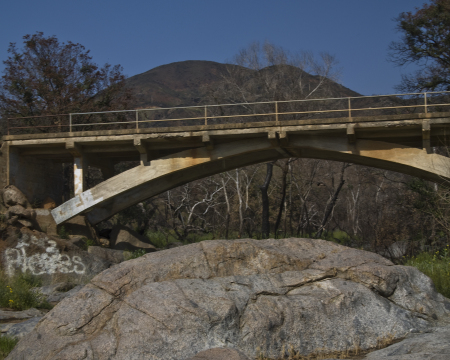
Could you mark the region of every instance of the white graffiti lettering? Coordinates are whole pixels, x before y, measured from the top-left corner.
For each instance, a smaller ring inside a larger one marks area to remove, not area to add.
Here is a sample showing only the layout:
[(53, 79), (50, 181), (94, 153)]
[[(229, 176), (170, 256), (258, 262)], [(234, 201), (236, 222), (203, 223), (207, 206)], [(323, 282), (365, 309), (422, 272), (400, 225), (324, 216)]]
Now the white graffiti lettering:
[(81, 275), (85, 273), (86, 267), (79, 256), (74, 256), (71, 258), (66, 254), (61, 254), (57, 248), (56, 242), (52, 240), (44, 241), (33, 236), (32, 235), (31, 242), (43, 248), (46, 251), (42, 253), (37, 253), (31, 256), (27, 256), (26, 248), (30, 246), (25, 240), (29, 240), (25, 234), (15, 248), (5, 249), (6, 271), (9, 276), (13, 276), (16, 270), (20, 269), (20, 271), (24, 273), (28, 270), (34, 275), (62, 273), (75, 273)]

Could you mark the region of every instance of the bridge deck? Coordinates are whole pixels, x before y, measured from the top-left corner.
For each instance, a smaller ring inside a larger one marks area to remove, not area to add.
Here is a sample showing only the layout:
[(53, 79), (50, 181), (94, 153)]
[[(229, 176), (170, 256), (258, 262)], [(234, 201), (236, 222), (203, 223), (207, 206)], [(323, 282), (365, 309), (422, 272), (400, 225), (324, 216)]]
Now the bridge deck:
[(447, 145), (450, 121), (450, 112), (356, 117), (281, 121), (277, 123), (272, 121), (241, 124), (229, 124), (186, 126), (114, 130), (11, 135), (3, 136), (3, 141), (20, 149), (20, 155), (65, 162), (73, 162), (73, 146), (77, 147), (87, 155), (103, 158), (113, 158), (117, 160), (139, 160), (140, 154), (144, 152), (149, 155), (149, 160), (169, 155), (182, 150), (220, 143), (257, 137), (267, 137), (270, 132), (276, 137), (281, 133), (296, 135), (323, 136), (337, 137), (348, 136), (350, 142), (360, 139), (368, 139), (395, 143), (401, 145), (419, 148), (424, 148), (424, 132), (428, 132), (430, 141), (429, 146)]

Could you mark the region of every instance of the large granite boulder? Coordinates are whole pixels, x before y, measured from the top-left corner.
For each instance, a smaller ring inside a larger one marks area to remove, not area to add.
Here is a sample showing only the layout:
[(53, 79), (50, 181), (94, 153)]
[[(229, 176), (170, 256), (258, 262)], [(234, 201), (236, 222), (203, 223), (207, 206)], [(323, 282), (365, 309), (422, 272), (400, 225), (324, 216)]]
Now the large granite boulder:
[(418, 333), (414, 332), (408, 335), (406, 339), (398, 343), (383, 349), (375, 351), (367, 355), (364, 359), (371, 360), (446, 360), (450, 359), (450, 326), (440, 327), (431, 329), (423, 333)]
[(325, 241), (308, 239), (258, 240), (243, 239), (232, 241), (207, 241), (153, 253), (117, 265), (96, 276), (90, 283), (73, 296), (62, 301), (41, 320), (33, 331), (24, 337), (7, 359), (189, 359), (206, 350), (216, 348), (235, 348), (253, 359), (259, 352), (273, 358), (281, 356), (281, 351), (291, 346), (302, 354), (312, 353), (320, 349), (325, 352), (340, 351), (357, 347), (367, 349), (374, 347), (379, 339), (388, 338), (399, 339), (412, 332), (423, 331), (431, 326), (449, 321), (450, 301), (437, 293), (430, 279), (413, 267), (397, 266), (377, 254), (349, 248)]
[(68, 282), (62, 282), (58, 283), (34, 288), (32, 290), (40, 295), (42, 298), (51, 303), (55, 303), (59, 302), (65, 298), (72, 296), (82, 289), (84, 285), (80, 284), (76, 284)]
[(212, 348), (214, 349), (209, 349), (201, 352), (197, 354), (189, 360), (251, 360), (241, 352), (235, 349), (225, 348)]

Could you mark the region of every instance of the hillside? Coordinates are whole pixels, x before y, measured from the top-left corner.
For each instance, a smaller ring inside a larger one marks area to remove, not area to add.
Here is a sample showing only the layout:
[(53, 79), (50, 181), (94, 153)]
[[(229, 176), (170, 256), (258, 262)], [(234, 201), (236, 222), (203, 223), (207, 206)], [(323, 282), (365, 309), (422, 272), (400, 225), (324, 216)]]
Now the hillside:
[[(240, 71), (244, 76), (245, 87), (251, 87), (257, 71), (244, 68), (235, 65), (223, 64), (211, 61), (189, 60), (160, 66), (140, 74), (131, 77), (126, 80), (127, 84), (132, 90), (135, 97), (135, 102), (131, 105), (135, 108), (144, 108), (154, 106), (162, 107), (187, 106), (210, 103), (212, 102), (210, 95), (218, 85), (229, 72)], [(335, 82), (330, 82), (329, 91), (330, 96), (336, 97), (355, 96), (359, 96), (359, 94)], [(317, 77), (303, 72), (304, 80), (309, 83), (312, 88), (318, 80)], [(269, 72), (274, 69), (266, 68), (260, 72)], [(298, 72), (302, 71), (298, 69), (294, 70)]]

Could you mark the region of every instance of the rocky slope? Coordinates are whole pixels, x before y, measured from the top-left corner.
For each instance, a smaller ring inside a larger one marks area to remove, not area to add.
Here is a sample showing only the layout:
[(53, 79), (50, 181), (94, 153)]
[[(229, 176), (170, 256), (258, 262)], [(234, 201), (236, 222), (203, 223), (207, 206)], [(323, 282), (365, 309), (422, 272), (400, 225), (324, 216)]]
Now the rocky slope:
[(258, 240), (247, 239), (231, 241), (209, 241), (149, 254), (117, 265), (101, 273), (75, 295), (62, 301), (39, 322), (35, 329), (22, 339), (7, 359), (189, 359), (199, 352), (218, 347), (235, 348), (253, 359), (259, 351), (270, 357), (279, 357), (284, 345), (291, 345), (303, 354), (314, 352), (343, 350), (355, 347), (367, 349), (375, 346), (380, 339), (405, 337), (412, 332), (420, 332), (449, 321), (450, 301), (436, 292), (430, 279), (414, 268), (394, 265), (389, 261), (375, 254), (338, 245), (327, 241), (310, 239)]

